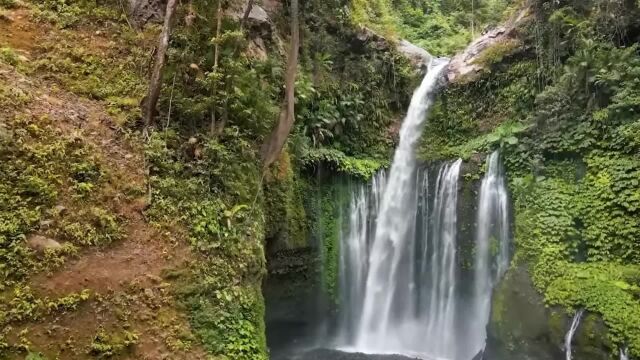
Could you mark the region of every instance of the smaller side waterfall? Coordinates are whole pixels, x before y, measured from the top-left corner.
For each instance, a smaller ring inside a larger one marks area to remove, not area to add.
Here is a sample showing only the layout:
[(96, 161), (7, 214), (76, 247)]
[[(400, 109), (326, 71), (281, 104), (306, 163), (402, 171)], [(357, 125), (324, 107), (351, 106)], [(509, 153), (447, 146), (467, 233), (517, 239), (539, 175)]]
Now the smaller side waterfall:
[(575, 333), (580, 323), (582, 317), (584, 313), (584, 309), (579, 309), (576, 313), (573, 318), (570, 328), (565, 337), (565, 344), (566, 360), (572, 360), (572, 341)]
[(365, 286), (369, 265), (367, 261), (369, 253), (370, 244), (375, 232), (375, 221), (380, 205), (381, 197), (386, 184), (386, 172), (382, 171), (375, 175), (368, 185), (360, 185), (353, 189), (349, 209), (348, 228), (340, 234), (339, 279), (340, 300), (339, 336), (343, 342), (350, 343), (354, 340), (355, 331), (354, 327), (360, 320), (360, 314), (358, 310), (362, 308), (365, 290)]
[(629, 350), (625, 347), (621, 347), (620, 350), (620, 360), (629, 360), (628, 351)]
[(509, 250), (510, 244), (508, 202), (508, 195), (504, 171), (500, 161), (500, 153), (496, 150), (487, 159), (487, 169), (481, 184), (477, 213), (477, 226), (475, 250), (473, 311), (468, 334), (471, 352), (467, 353), (465, 357), (470, 357), (484, 349), (486, 341), (486, 325), (489, 319), (491, 307), (491, 295), (494, 286), (507, 269), (509, 264)]

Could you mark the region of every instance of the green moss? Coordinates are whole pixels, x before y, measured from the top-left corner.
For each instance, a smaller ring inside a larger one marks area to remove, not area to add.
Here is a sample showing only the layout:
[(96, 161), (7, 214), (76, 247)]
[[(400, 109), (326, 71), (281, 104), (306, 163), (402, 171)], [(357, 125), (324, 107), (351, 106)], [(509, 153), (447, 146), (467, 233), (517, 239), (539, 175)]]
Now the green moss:
[(382, 162), (371, 159), (360, 159), (347, 156), (341, 151), (334, 149), (321, 148), (319, 149), (313, 149), (307, 152), (302, 159), (303, 166), (310, 168), (314, 168), (324, 166), (336, 172), (366, 180), (371, 178), (374, 174), (382, 168), (389, 166), (388, 162)]
[(488, 48), (483, 51), (478, 57), (474, 59), (473, 63), (479, 65), (485, 69), (486, 69), (492, 65), (502, 62), (506, 57), (513, 55), (517, 51), (521, 49), (522, 44), (518, 40), (512, 39), (501, 41), (493, 44)]
[(98, 359), (104, 359), (109, 358), (126, 353), (133, 346), (138, 343), (138, 334), (125, 330), (120, 333), (107, 333), (104, 329), (100, 329), (94, 337), (92, 342), (89, 347), (88, 353)]
[(284, 152), (281, 157), (275, 170), (266, 177), (264, 187), (266, 222), (266, 236), (268, 240), (278, 242), (279, 246), (289, 249), (308, 246), (308, 224), (303, 202), (305, 189), (302, 181), (294, 176), (294, 171), (288, 153)]

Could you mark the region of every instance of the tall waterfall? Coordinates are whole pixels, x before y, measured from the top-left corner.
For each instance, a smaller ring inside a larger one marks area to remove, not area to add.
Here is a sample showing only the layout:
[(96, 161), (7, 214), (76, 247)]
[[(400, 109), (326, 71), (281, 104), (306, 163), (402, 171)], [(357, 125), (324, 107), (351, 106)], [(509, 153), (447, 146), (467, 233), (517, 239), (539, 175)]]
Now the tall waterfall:
[(487, 160), (485, 176), (482, 181), (478, 203), (475, 254), (474, 279), (474, 308), (472, 314), (473, 323), (469, 330), (468, 336), (472, 344), (471, 349), (478, 350), (484, 348), (486, 340), (486, 327), (490, 314), (490, 303), (493, 286), (504, 273), (508, 267), (509, 261), (509, 227), (508, 196), (503, 167), (501, 166), (499, 151), (494, 151)]
[(569, 330), (565, 336), (565, 348), (566, 360), (572, 360), (572, 343), (573, 337), (580, 323), (582, 317), (584, 313), (584, 309), (579, 309), (574, 316)]
[[(352, 188), (348, 221), (340, 236), (339, 277), (340, 303), (336, 346), (343, 350), (369, 353), (410, 355), (426, 359), (469, 360), (485, 348), (486, 326), (489, 317), (491, 290), (509, 264), (509, 220), (504, 172), (497, 151), (487, 159), (487, 171), (481, 186), (477, 216), (477, 235), (462, 243), (466, 235), (459, 234), (458, 209), (468, 204), (458, 201), (462, 159), (434, 166), (417, 168), (415, 150), (445, 62), (440, 61), (431, 65), (427, 75), (414, 95), (400, 134), (400, 142), (390, 171), (377, 174), (370, 183)], [(465, 257), (461, 248), (475, 244), (476, 250)]]
[(442, 72), (447, 65), (447, 61), (437, 60), (430, 64), (428, 72), (419, 88), (414, 92), (407, 115), (400, 130), (400, 143), (395, 153), (387, 184), (383, 193), (375, 233), (368, 260), (369, 269), (365, 285), (364, 302), (356, 334), (355, 342), (356, 348), (372, 352), (383, 352), (394, 349), (407, 349), (405, 336), (410, 332), (401, 328), (406, 326), (406, 312), (411, 309), (411, 300), (414, 287), (409, 277), (413, 271), (413, 263), (410, 259), (415, 218), (415, 175), (416, 159), (415, 150), (421, 135), (428, 109), (431, 105)]

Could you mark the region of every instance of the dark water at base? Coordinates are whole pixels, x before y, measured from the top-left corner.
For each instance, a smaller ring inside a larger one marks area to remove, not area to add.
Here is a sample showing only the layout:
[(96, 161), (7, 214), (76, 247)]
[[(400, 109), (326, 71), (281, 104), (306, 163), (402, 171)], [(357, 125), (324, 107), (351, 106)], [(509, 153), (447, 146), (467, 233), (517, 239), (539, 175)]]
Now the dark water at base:
[(309, 351), (295, 354), (296, 355), (280, 356), (272, 357), (272, 360), (415, 360), (417, 359), (396, 355), (373, 355), (357, 353), (348, 353), (335, 350), (321, 349), (318, 349)]

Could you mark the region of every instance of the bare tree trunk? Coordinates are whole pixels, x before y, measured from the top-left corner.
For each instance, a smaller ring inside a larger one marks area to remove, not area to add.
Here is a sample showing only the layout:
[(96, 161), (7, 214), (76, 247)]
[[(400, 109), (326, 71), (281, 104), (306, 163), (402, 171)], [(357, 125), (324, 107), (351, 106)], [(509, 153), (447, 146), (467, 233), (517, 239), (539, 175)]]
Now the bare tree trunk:
[(244, 28), (252, 10), (254, 4), (254, 0), (249, 0), (246, 8), (242, 18), (240, 22), (240, 26), (241, 30), (244, 30)]
[[(222, 18), (223, 14), (222, 4), (223, 0), (218, 0), (217, 13), (216, 18), (217, 16), (216, 32), (214, 46), (214, 67), (213, 65), (214, 82), (212, 90), (212, 96), (215, 98), (217, 90), (217, 81), (216, 76), (218, 71), (219, 63), (219, 45), (222, 22)], [(213, 136), (216, 131), (216, 124), (215, 103), (211, 110), (210, 136)]]
[(285, 80), (285, 97), (282, 104), (279, 116), (279, 120), (275, 128), (262, 146), (261, 155), (263, 163), (263, 169), (265, 169), (278, 159), (294, 123), (295, 117), (294, 109), (295, 107), (295, 83), (297, 72), (299, 44), (300, 37), (299, 30), (298, 7), (298, 0), (291, 0), (291, 43), (289, 51)]
[(148, 93), (143, 102), (142, 106), (144, 123), (146, 129), (154, 124), (156, 112), (156, 106), (160, 95), (162, 82), (162, 77), (166, 59), (166, 54), (169, 44), (172, 20), (177, 6), (177, 0), (168, 0), (163, 28), (159, 40), (159, 44), (157, 49), (155, 62), (150, 81)]

